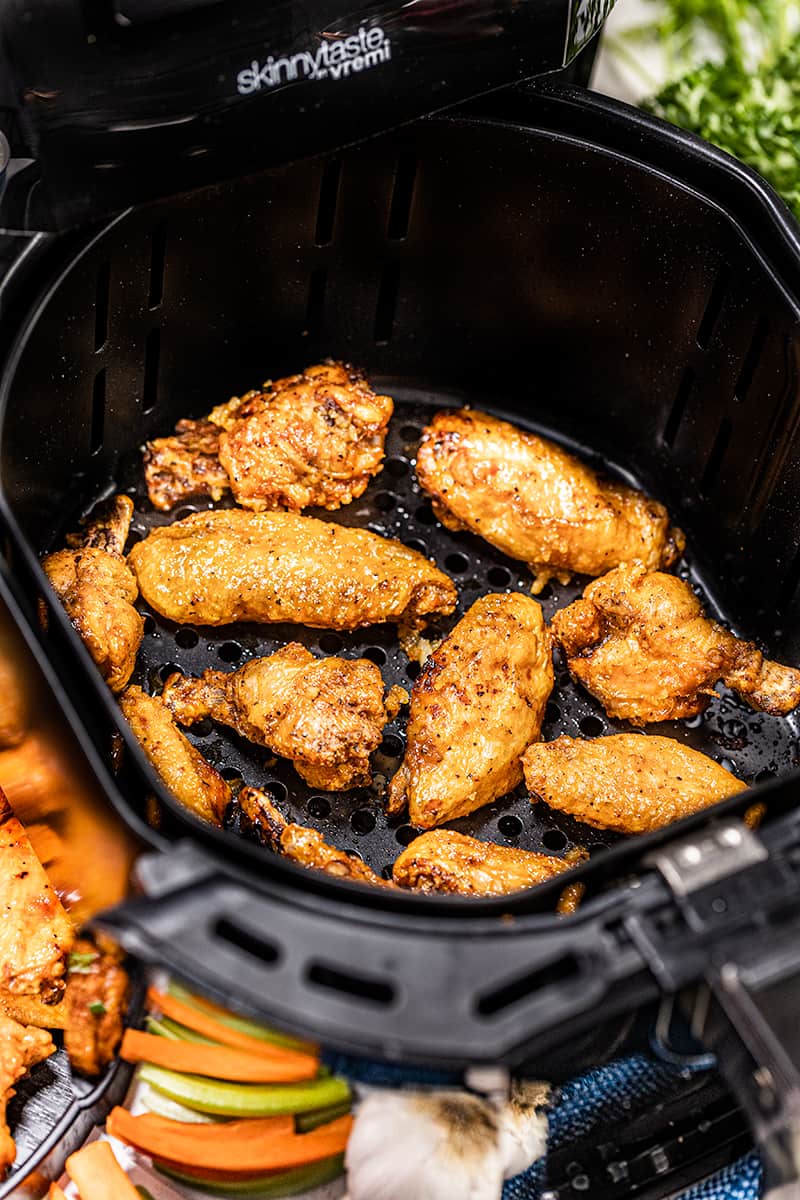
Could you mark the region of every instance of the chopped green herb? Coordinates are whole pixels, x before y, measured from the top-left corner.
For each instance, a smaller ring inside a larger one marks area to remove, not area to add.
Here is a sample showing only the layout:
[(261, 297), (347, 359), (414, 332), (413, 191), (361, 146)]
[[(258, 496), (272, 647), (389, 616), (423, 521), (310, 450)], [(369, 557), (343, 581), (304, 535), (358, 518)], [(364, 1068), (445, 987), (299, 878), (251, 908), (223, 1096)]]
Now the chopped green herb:
[(90, 1012), (93, 1016), (98, 1017), (106, 1014), (107, 1010), (105, 1005), (100, 1001), (91, 1001), (88, 1006)]
[(69, 972), (77, 974), (88, 974), (91, 966), (98, 958), (98, 954), (94, 952), (89, 953), (71, 952), (68, 959)]

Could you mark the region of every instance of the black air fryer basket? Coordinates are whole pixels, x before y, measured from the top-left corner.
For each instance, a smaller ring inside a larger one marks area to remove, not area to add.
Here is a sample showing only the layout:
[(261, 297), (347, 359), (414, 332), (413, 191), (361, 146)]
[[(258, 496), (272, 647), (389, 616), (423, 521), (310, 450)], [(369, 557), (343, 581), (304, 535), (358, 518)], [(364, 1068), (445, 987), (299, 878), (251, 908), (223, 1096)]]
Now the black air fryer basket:
[[(529, 589), (528, 572), (474, 538), (441, 529), (413, 480), (419, 429), (437, 406), (470, 403), (540, 430), (663, 500), (689, 537), (683, 570), (713, 613), (784, 661), (800, 662), (800, 405), (798, 398), (800, 235), (784, 207), (751, 172), (691, 138), (605, 99), (552, 84), (499, 94), (328, 158), (312, 159), (123, 214), (95, 231), (29, 245), (38, 271), (12, 273), (4, 296), (15, 334), (2, 378), (0, 505), (15, 569), (33, 606), (42, 593), (50, 610), (46, 647), (96, 749), (109, 759), (113, 734), (125, 744), (121, 768), (104, 778), (112, 803), (158, 850), (140, 866), (145, 895), (107, 918), (130, 950), (173, 969), (216, 997), (358, 1055), (452, 1067), (497, 1063), (550, 1075), (596, 1061), (616, 1045), (628, 1014), (663, 995), (676, 996), (707, 1045), (724, 1046), (732, 1026), (741, 1034), (725, 1062), (775, 1163), (786, 1157), (783, 1103), (795, 1085), (792, 1029), (779, 1028), (781, 1004), (795, 972), (800, 826), (797, 721), (755, 714), (730, 694), (719, 695), (703, 718), (659, 730), (706, 751), (753, 783), (753, 790), (648, 838), (614, 840), (514, 795), (456, 824), (485, 839), (558, 852), (589, 844), (591, 859), (575, 870), (587, 892), (575, 917), (553, 915), (560, 882), (497, 900), (424, 897), (366, 888), (299, 869), (230, 830), (209, 829), (173, 802), (149, 766), (37, 565), (101, 496), (123, 488), (137, 501), (133, 538), (169, 518), (150, 511), (142, 493), (140, 444), (231, 395), (329, 355), (363, 364), (374, 384), (397, 398), (385, 467), (362, 499), (330, 516), (423, 546), (459, 583), (460, 613), (486, 590)], [(285, 812), (383, 871), (414, 832), (385, 819), (379, 788), (336, 796), (313, 792), (245, 742), (202, 726), (187, 734), (226, 775), (269, 787)], [(365, 654), (381, 665), (387, 682), (408, 683), (415, 672), (387, 628), (342, 635), (285, 627), (180, 628), (149, 616), (136, 682), (157, 693), (169, 669), (237, 663), (296, 638), (321, 653)], [(595, 734), (619, 729), (558, 667), (543, 736)], [(402, 720), (389, 727), (375, 771), (387, 777), (402, 754)], [(543, 594), (547, 616), (578, 594), (585, 580)], [(758, 799), (768, 808), (757, 836), (739, 818)], [(158, 828), (146, 822), (157, 797)]]

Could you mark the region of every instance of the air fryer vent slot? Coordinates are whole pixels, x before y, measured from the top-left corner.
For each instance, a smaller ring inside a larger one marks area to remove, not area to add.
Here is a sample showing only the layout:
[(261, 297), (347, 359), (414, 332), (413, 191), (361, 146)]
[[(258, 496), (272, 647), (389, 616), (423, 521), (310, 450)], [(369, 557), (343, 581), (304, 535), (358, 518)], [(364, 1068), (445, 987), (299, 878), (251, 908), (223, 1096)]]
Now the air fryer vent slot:
[(317, 961), (310, 964), (306, 974), (309, 982), (325, 990), (337, 992), (365, 1003), (382, 1007), (389, 1007), (395, 1002), (396, 990), (392, 983), (352, 972), (344, 972), (328, 964)]
[(217, 937), (232, 944), (252, 957), (267, 965), (275, 965), (282, 959), (282, 952), (278, 946), (259, 935), (240, 926), (228, 918), (222, 918), (214, 925), (214, 931)]
[(109, 262), (104, 262), (98, 270), (96, 286), (95, 311), (94, 348), (96, 352), (101, 350), (107, 341), (109, 308), (110, 282), (110, 266)]
[(142, 409), (144, 413), (149, 413), (155, 408), (158, 397), (158, 379), (160, 352), (160, 329), (156, 326), (148, 333), (145, 344), (143, 383), (143, 396)]
[(704, 313), (697, 330), (696, 339), (698, 347), (704, 350), (709, 347), (721, 312), (729, 284), (729, 274), (726, 267), (722, 265), (714, 281)]
[(399, 263), (387, 263), (384, 267), (379, 286), (376, 306), (374, 332), (374, 339), (377, 344), (387, 344), (391, 339), (395, 318), (399, 278)]
[(321, 177), (315, 237), (316, 246), (324, 246), (330, 244), (333, 239), (341, 173), (341, 160), (328, 161), (324, 168)]
[(696, 377), (693, 367), (686, 367), (678, 387), (673, 404), (664, 427), (661, 440), (671, 448), (674, 444), (685, 413), (689, 397), (693, 389)]
[(480, 994), (477, 1001), (476, 1012), (483, 1017), (495, 1017), (527, 998), (537, 991), (574, 978), (580, 974), (581, 965), (575, 954), (568, 954), (546, 965), (517, 977), (505, 983), (500, 987)]
[(153, 229), (152, 235), (148, 306), (152, 310), (156, 308), (161, 304), (163, 296), (164, 275), (166, 251), (167, 228), (165, 223), (161, 223)]
[(388, 220), (387, 235), (390, 240), (397, 241), (402, 240), (408, 232), (417, 168), (416, 156), (411, 153), (404, 153), (399, 156), (395, 176), (394, 185)]
[(703, 496), (708, 496), (712, 492), (719, 475), (721, 467), (731, 440), (733, 429), (732, 421), (727, 416), (722, 419), (704, 470), (700, 484), (700, 490)]
[(100, 451), (103, 445), (105, 418), (106, 388), (106, 369), (102, 368), (96, 374), (93, 382), (90, 433), (90, 452), (93, 456)]
[(749, 392), (757, 368), (764, 350), (769, 328), (765, 319), (762, 315), (757, 322), (750, 346), (744, 360), (735, 389), (734, 398), (740, 404), (744, 402)]

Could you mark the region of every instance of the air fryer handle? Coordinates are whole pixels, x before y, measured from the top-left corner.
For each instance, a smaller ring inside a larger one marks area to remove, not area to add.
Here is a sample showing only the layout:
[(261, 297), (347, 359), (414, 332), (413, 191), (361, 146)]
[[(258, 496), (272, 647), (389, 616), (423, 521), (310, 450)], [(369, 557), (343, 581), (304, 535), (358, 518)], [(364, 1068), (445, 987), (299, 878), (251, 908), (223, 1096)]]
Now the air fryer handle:
[(380, 902), (353, 884), (348, 898), (325, 877), (305, 872), (301, 889), (267, 861), (256, 886), (248, 879), (228, 874), (192, 843), (139, 859), (138, 870), (146, 895), (130, 900), (98, 920), (128, 951), (147, 962), (163, 966), (218, 1001), (357, 1057), (458, 1070), (483, 1063), (519, 1069), (533, 1054), (552, 1047), (555, 1028), (566, 1037), (596, 1026), (599, 1009), (609, 1017), (632, 1011), (641, 995), (626, 990), (630, 979), (641, 989), (635, 949), (623, 947), (588, 910), (567, 923), (533, 914), (499, 922), (496, 915), (479, 923), (468, 901), (460, 912), (424, 904), (417, 913), (408, 910), (420, 898), (404, 897), (402, 906), (387, 892)]

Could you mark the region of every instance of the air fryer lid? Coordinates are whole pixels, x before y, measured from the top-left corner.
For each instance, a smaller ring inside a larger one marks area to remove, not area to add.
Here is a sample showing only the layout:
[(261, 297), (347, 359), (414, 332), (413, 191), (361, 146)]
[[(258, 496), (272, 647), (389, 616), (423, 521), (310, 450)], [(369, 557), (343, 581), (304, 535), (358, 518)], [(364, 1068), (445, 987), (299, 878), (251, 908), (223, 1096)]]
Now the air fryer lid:
[(8, 94), (0, 99), (15, 115), (8, 130), (16, 157), (33, 160), (8, 189), (0, 216), (5, 228), (52, 229), (84, 222), (126, 206), (344, 145), (488, 90), (565, 66), (599, 28), (614, 0), (414, 0), (366, 0), (353, 9), (333, 0), (145, 0), (44, 0), (34, 11), (22, 0), (8, 0), (0, 16), (0, 75)]

